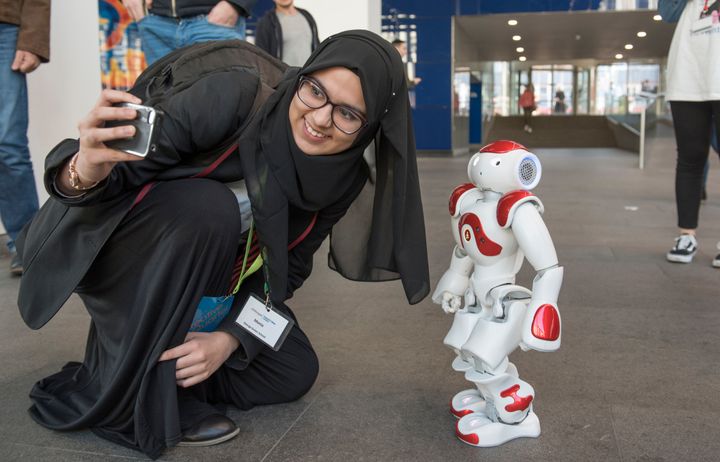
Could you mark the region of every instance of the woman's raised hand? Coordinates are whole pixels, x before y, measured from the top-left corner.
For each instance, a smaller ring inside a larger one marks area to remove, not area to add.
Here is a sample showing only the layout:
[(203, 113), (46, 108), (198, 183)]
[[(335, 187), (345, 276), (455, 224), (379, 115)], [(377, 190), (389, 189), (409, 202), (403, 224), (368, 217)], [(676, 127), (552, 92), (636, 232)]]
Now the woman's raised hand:
[(119, 162), (142, 160), (142, 158), (107, 147), (104, 143), (111, 140), (133, 137), (136, 129), (130, 125), (104, 128), (105, 122), (113, 120), (132, 120), (137, 116), (134, 109), (113, 106), (113, 104), (126, 102), (140, 104), (141, 100), (130, 93), (106, 89), (101, 94), (96, 104), (87, 116), (78, 123), (80, 147), (77, 158), (76, 167), (79, 177), (88, 182), (99, 182), (107, 177), (115, 164)]

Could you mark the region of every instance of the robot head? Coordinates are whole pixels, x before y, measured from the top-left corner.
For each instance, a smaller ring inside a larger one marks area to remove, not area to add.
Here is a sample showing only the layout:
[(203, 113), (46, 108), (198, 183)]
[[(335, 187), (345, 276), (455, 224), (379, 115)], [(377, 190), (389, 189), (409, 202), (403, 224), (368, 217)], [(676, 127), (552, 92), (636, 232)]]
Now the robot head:
[(468, 166), (468, 176), (471, 182), (483, 190), (489, 190), (501, 193), (505, 193), (515, 190), (530, 190), (537, 186), (541, 177), (541, 164), (536, 155), (530, 152), (523, 146), (512, 141), (502, 140), (492, 143), (480, 149), (470, 160)]

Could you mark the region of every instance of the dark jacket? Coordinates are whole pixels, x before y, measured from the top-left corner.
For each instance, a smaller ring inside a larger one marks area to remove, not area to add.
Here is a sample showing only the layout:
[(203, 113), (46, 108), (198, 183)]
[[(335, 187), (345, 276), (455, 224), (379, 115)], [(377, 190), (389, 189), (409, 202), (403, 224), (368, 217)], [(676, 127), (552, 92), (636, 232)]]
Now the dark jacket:
[[(149, 11), (153, 14), (170, 17), (186, 17), (200, 15), (209, 13), (212, 9), (221, 0), (153, 0), (152, 7)], [(252, 10), (257, 0), (225, 0), (233, 5), (240, 15), (244, 17), (250, 16)]]
[[(282, 49), (283, 39), (282, 30), (275, 9), (272, 9), (265, 13), (262, 18), (258, 21), (256, 31), (256, 45), (270, 54), (282, 60)], [(296, 10), (304, 16), (310, 25), (312, 37), (311, 51), (315, 50), (319, 43), (317, 27), (314, 19), (310, 13), (306, 10), (296, 7)]]
[(0, 23), (19, 25), (19, 31), (16, 49), (30, 52), (38, 56), (42, 62), (48, 62), (50, 55), (50, 0), (0, 0)]
[[(258, 77), (239, 69), (235, 71), (212, 74), (171, 98), (162, 107), (166, 115), (162, 124), (156, 155), (139, 162), (117, 163), (107, 179), (84, 196), (72, 199), (58, 195), (54, 187), (54, 179), (59, 170), (78, 149), (78, 140), (66, 139), (53, 149), (46, 159), (44, 180), (51, 197), (23, 230), (16, 243), (24, 265), (24, 272), (19, 291), (18, 302), (21, 315), (29, 328), (38, 329), (50, 320), (74, 291), (111, 235), (130, 209), (142, 186), (152, 181), (188, 178), (200, 172), (217, 157), (198, 154), (208, 152), (231, 136), (246, 120), (258, 88)], [(313, 255), (330, 231), (335, 222), (344, 214), (348, 204), (338, 204), (319, 211), (315, 224), (307, 237), (288, 253), (288, 291), (285, 298), (289, 298), (311, 273)], [(232, 155), (207, 177), (221, 181), (230, 181), (242, 178), (242, 169), (238, 155)], [(304, 231), (313, 218), (313, 213), (291, 209), (289, 236), (291, 241)], [(240, 137), (251, 135), (243, 132)]]

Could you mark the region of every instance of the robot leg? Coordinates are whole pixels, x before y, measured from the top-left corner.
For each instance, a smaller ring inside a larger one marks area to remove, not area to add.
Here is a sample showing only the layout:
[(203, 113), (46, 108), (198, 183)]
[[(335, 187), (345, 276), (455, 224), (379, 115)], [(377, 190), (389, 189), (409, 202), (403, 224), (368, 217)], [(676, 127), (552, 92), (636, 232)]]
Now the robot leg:
[[(458, 418), (474, 413), (485, 413), (486, 401), (479, 390), (475, 388), (461, 391), (452, 398), (450, 405), (451, 414)], [(516, 366), (508, 361), (506, 371), (506, 373), (518, 378), (518, 372)]]
[(460, 350), (462, 346), (468, 339), (480, 317), (480, 313), (471, 312), (467, 308), (459, 311), (455, 314), (452, 325), (443, 342), (447, 346), (454, 350), (457, 355), (452, 365), (453, 369), (460, 372), (464, 372), (473, 368), (472, 362), (469, 362), (462, 354)]
[(487, 400), (484, 412), (479, 412), (467, 415), (458, 420), (456, 428), (456, 435), (463, 441), (471, 445), (482, 447), (489, 447), (498, 446), (512, 439), (523, 437), (536, 437), (540, 435), (540, 425), (537, 416), (532, 409), (532, 403), (534, 396), (534, 391), (531, 385), (511, 373), (510, 362), (504, 373), (470, 371), (466, 372), (466, 378), (476, 383), (478, 389)]
[[(480, 316), (480, 313), (471, 312), (466, 308), (457, 312), (454, 316), (452, 327), (446, 336), (443, 343), (453, 349), (457, 355), (452, 364), (452, 368), (456, 371), (461, 372), (465, 372), (473, 368), (472, 362), (465, 358), (461, 352), (461, 346), (465, 343), (472, 332)], [(480, 395), (476, 388), (461, 391), (452, 398), (450, 404), (450, 412), (455, 416), (459, 418), (470, 413), (480, 411), (484, 409), (485, 401)]]

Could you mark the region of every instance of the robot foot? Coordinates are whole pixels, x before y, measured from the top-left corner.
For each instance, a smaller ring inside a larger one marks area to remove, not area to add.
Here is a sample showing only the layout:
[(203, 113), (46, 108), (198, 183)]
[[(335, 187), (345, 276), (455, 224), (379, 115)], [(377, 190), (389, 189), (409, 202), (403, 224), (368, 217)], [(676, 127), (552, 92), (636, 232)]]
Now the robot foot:
[(475, 413), (464, 416), (456, 423), (456, 435), (459, 439), (468, 444), (479, 447), (491, 447), (498, 446), (513, 439), (523, 437), (538, 437), (540, 434), (540, 427), (539, 420), (536, 414), (532, 410), (523, 421), (517, 424), (512, 425), (491, 421), (484, 413)]
[(455, 417), (460, 418), (466, 415), (474, 413), (480, 413), (484, 412), (486, 403), (477, 389), (467, 389), (469, 390), (464, 390), (456, 394), (452, 399), (450, 403), (450, 411)]

